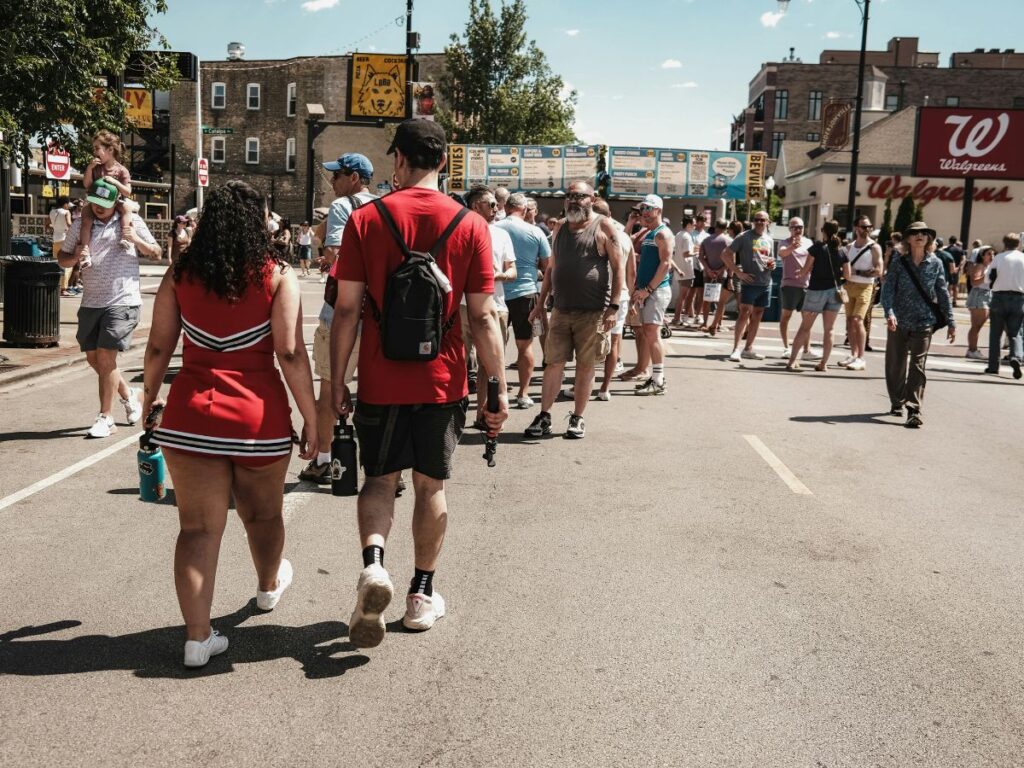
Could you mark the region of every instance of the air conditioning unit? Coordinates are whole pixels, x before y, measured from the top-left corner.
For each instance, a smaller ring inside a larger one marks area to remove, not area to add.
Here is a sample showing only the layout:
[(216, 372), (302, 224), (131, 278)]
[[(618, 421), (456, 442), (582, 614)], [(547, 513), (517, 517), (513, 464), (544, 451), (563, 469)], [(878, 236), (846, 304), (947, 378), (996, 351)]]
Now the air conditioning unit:
[(238, 42), (230, 42), (227, 47), (227, 59), (230, 61), (236, 61), (243, 60), (245, 56), (245, 45)]

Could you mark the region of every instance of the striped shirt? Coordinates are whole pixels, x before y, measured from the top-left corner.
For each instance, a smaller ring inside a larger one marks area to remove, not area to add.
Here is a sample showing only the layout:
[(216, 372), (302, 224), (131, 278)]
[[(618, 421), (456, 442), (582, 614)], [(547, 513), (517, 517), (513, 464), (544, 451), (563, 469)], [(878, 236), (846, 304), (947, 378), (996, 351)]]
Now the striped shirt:
[[(121, 247), (121, 214), (116, 211), (106, 222), (94, 217), (90, 241), (91, 267), (82, 270), (81, 277), (83, 284), (82, 307), (103, 308), (115, 306), (142, 306), (138, 258), (134, 244), (127, 249)], [(73, 254), (79, 240), (79, 234), (83, 220), (81, 216), (72, 223), (60, 252), (67, 256)], [(135, 231), (142, 240), (150, 244), (156, 243), (143, 219), (136, 214), (132, 214)]]

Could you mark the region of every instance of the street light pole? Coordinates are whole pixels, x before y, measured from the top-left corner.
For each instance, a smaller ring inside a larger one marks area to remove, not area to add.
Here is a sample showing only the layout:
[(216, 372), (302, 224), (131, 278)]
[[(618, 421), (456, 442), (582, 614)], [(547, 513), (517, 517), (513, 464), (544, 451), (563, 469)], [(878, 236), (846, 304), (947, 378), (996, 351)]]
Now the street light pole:
[(862, 10), (862, 37), (859, 57), (857, 94), (856, 98), (853, 129), (847, 215), (847, 233), (852, 233), (856, 215), (855, 207), (857, 192), (857, 184), (863, 93), (866, 58), (866, 53), (870, 0), (857, 0), (858, 4)]

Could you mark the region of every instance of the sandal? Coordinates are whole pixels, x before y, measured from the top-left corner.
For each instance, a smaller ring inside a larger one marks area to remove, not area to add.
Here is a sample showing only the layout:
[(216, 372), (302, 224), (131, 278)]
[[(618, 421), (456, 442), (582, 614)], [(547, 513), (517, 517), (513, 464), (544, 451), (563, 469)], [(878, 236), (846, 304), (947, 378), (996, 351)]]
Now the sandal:
[(785, 367), (786, 371), (798, 372), (802, 370), (801, 365), (797, 362), (792, 363), (787, 363)]
[(643, 372), (639, 371), (635, 369), (631, 369), (624, 372), (619, 375), (618, 378), (621, 381), (631, 381), (640, 378)]
[(827, 372), (827, 364), (823, 361), (815, 365), (815, 371), (820, 372)]

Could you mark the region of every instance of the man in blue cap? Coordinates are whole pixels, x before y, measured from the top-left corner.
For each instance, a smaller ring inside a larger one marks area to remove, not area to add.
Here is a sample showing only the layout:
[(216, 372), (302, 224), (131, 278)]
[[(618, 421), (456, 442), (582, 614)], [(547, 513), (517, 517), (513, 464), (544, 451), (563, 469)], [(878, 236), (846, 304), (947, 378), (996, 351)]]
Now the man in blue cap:
[[(317, 403), (319, 444), (322, 450), (299, 475), (300, 479), (327, 486), (331, 482), (330, 463), (330, 447), (335, 419), (332, 403), (332, 392), (330, 358), (330, 336), (338, 281), (328, 275), (326, 279), (325, 300), (319, 316), (319, 324), (313, 338), (313, 357), (314, 373), (322, 379)], [(326, 275), (337, 256), (344, 230), (352, 211), (375, 198), (368, 188), (374, 170), (369, 158), (359, 153), (345, 153), (335, 161), (322, 164), (324, 169), (332, 173), (331, 184), (336, 197), (330, 206), (323, 240)], [(355, 357), (345, 373), (346, 382), (350, 380), (354, 372), (356, 359)]]

